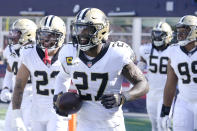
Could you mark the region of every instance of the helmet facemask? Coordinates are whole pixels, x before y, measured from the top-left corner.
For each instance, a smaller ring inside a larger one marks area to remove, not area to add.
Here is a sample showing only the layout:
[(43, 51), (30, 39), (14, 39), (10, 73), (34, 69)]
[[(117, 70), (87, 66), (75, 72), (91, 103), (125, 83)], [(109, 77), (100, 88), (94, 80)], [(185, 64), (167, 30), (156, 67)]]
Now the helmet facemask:
[(154, 25), (151, 35), (152, 43), (155, 48), (159, 50), (162, 50), (166, 48), (171, 41), (172, 39), (172, 30), (169, 24), (165, 22), (159, 22), (155, 27)]
[(176, 24), (177, 36), (178, 44), (181, 46), (185, 46), (190, 43), (196, 41), (197, 34), (196, 30), (197, 22), (197, 17), (195, 16), (189, 15), (185, 15), (187, 16), (183, 16), (179, 21), (177, 25)]
[(19, 19), (15, 21), (12, 25), (9, 37), (12, 42), (14, 46), (13, 47), (18, 49), (22, 46), (24, 46), (30, 43), (33, 43), (35, 40), (35, 38), (37, 26), (32, 20), (26, 19)]
[(99, 39), (99, 35), (98, 37), (100, 30), (101, 32), (103, 28), (104, 30), (104, 26), (101, 24), (90, 24), (92, 23), (88, 24), (78, 23), (74, 23), (73, 30), (72, 30), (75, 37), (76, 35), (76, 41), (79, 46), (79, 47), (82, 51), (86, 51), (92, 48), (101, 43), (101, 39)]
[(15, 50), (19, 49), (22, 45), (22, 43), (20, 41), (22, 33), (21, 31), (17, 29), (14, 29), (9, 31), (8, 39), (8, 43), (12, 45), (14, 49)]
[[(74, 38), (73, 41), (74, 39), (73, 43), (78, 45), (79, 49), (83, 51), (87, 51), (92, 48), (102, 43), (102, 42), (107, 40), (109, 33), (109, 21), (105, 14), (100, 10), (96, 8), (85, 8), (78, 13), (74, 20), (71, 30), (71, 37)], [(75, 42), (77, 43), (74, 43)]]
[(58, 43), (61, 41), (63, 34), (61, 32), (55, 31), (46, 30), (42, 29), (38, 29), (36, 33), (36, 40), (39, 46), (40, 46), (44, 51), (46, 47), (47, 48), (49, 52), (54, 50), (58, 47)]
[(196, 27), (192, 27), (191, 29), (191, 27), (187, 25), (183, 25), (181, 26), (180, 26), (176, 28), (177, 36), (177, 40), (179, 41), (179, 45), (182, 46), (184, 46), (191, 42), (195, 40), (196, 39), (192, 39), (189, 37), (193, 34), (192, 33), (195, 29), (194, 28)]
[(153, 30), (152, 33), (151, 38), (152, 36), (152, 41), (154, 45), (154, 46), (159, 47), (164, 45), (168, 43), (166, 43), (167, 33), (163, 31), (157, 31)]

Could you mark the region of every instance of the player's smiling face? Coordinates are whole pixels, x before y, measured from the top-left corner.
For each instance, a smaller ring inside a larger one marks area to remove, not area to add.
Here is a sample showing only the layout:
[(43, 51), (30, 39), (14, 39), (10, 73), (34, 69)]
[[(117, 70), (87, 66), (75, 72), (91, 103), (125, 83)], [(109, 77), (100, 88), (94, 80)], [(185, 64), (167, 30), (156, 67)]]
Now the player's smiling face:
[(46, 48), (50, 48), (54, 46), (56, 43), (57, 45), (57, 43), (59, 39), (60, 35), (58, 34), (52, 33), (54, 32), (41, 31), (40, 33), (39, 31), (38, 38), (42, 46)]

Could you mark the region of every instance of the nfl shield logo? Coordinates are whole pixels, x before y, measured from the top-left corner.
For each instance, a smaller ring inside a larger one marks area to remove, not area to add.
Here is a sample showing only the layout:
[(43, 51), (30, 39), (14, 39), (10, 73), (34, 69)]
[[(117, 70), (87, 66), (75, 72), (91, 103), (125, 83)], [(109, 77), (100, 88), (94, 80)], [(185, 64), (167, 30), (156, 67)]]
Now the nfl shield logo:
[(87, 62), (87, 66), (90, 68), (92, 66), (92, 62)]

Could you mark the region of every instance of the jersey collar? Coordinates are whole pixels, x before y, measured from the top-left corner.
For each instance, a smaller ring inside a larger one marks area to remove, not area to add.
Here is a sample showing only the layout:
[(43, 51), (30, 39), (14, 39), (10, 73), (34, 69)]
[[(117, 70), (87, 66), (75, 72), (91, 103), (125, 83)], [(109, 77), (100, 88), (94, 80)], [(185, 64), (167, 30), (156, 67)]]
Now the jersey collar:
[[(37, 45), (36, 48), (36, 50), (41, 60), (43, 60), (43, 59), (45, 56), (45, 54), (43, 50)], [(57, 61), (59, 52), (60, 48), (52, 58), (51, 60), (51, 64), (55, 63)]]
[(185, 46), (180, 46), (180, 48), (186, 55), (190, 56), (194, 54), (197, 50), (197, 47), (195, 47), (195, 49), (191, 51), (191, 52), (186, 50), (184, 47)]
[(90, 60), (85, 56), (84, 52), (80, 50), (79, 57), (83, 63), (89, 67), (90, 68), (91, 67), (105, 55), (109, 47), (109, 44), (105, 43), (102, 48), (100, 52), (94, 59)]

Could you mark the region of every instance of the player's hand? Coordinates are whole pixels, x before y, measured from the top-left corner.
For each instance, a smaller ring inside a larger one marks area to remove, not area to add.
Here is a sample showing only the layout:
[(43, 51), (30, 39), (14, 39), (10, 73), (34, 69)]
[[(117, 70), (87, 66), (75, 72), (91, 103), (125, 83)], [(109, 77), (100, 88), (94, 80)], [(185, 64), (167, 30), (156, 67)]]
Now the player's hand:
[(100, 98), (101, 102), (102, 105), (103, 103), (103, 106), (107, 109), (108, 109), (120, 106), (121, 105), (125, 102), (125, 98), (124, 95), (119, 93), (120, 94), (108, 94), (104, 95)]
[(14, 109), (16, 110), (12, 110), (12, 118), (13, 116), (12, 121), (12, 128), (13, 128), (17, 131), (27, 131), (23, 121), (22, 118), (22, 114), (20, 109)]
[(11, 101), (12, 94), (11, 93), (9, 90), (10, 89), (4, 88), (1, 92), (1, 98), (0, 96), (1, 101), (6, 102)]
[(162, 108), (160, 118), (160, 123), (159, 123), (163, 131), (171, 131), (170, 127), (171, 129), (171, 119), (169, 117), (170, 109), (171, 108), (164, 105), (162, 105)]
[(171, 131), (171, 120), (168, 115), (165, 116), (160, 118), (160, 123), (162, 130), (163, 131)]
[(58, 97), (60, 97), (63, 93), (64, 92), (60, 92), (58, 95), (54, 95), (53, 100), (53, 107), (58, 115), (68, 117), (67, 113), (66, 115), (65, 112), (61, 112), (58, 107), (56, 101), (57, 103)]

